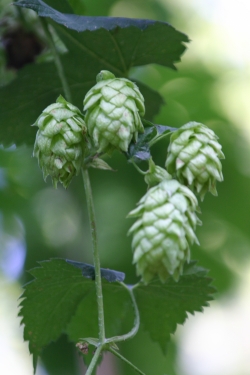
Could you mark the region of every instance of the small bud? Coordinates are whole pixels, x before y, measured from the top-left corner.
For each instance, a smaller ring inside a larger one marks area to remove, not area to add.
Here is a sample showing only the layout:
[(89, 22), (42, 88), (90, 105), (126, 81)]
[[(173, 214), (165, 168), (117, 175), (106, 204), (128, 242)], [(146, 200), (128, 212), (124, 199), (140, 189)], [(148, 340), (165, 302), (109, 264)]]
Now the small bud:
[(76, 345), (77, 348), (85, 355), (87, 355), (89, 351), (89, 346), (87, 342), (81, 343), (83, 342), (78, 342)]
[(152, 187), (159, 184), (161, 182), (165, 180), (168, 180), (172, 179), (171, 175), (164, 169), (159, 166), (155, 165), (155, 164), (151, 158), (149, 161), (149, 169), (147, 173), (144, 178), (145, 182), (147, 183), (149, 187)]

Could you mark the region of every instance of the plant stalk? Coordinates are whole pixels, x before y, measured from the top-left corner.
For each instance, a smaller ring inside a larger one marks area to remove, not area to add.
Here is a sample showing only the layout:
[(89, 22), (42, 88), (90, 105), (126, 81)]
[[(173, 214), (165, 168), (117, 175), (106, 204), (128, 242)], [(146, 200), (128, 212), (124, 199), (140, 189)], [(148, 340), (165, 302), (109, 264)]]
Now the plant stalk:
[(100, 345), (96, 350), (94, 355), (88, 368), (86, 373), (84, 374), (87, 375), (91, 375), (95, 367), (98, 360), (98, 358), (101, 353), (102, 349), (102, 345)]
[[(141, 375), (145, 375), (145, 373), (143, 372), (132, 363), (128, 360), (115, 350), (111, 348), (107, 349), (114, 354), (116, 356), (132, 367), (133, 369)], [(85, 374), (87, 375), (87, 373)]]
[(58, 74), (61, 82), (65, 98), (68, 102), (72, 102), (72, 99), (70, 90), (64, 71), (63, 66), (62, 64), (51, 34), (48, 27), (47, 21), (43, 18), (41, 16), (40, 20), (44, 30), (46, 36), (53, 55)]
[(135, 336), (138, 331), (140, 324), (140, 317), (139, 312), (135, 298), (133, 292), (133, 290), (123, 283), (121, 283), (128, 291), (131, 297), (134, 309), (135, 315), (134, 325), (131, 331), (123, 335), (117, 336), (110, 338), (106, 339), (106, 343), (111, 342), (115, 342), (124, 341), (131, 338)]
[(97, 299), (98, 313), (99, 340), (100, 345), (103, 345), (105, 341), (105, 331), (104, 314), (103, 301), (102, 286), (101, 275), (100, 262), (98, 250), (97, 245), (97, 239), (96, 222), (94, 208), (92, 192), (88, 170), (88, 169), (82, 167), (82, 173), (85, 191), (89, 218), (91, 230), (92, 245), (93, 249), (93, 253), (95, 272), (95, 283)]

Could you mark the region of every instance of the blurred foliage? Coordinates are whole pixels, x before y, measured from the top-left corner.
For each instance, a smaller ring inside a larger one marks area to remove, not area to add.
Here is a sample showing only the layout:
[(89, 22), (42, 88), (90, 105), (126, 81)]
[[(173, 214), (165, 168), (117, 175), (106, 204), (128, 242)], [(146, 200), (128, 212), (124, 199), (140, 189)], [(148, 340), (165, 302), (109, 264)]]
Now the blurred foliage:
[[(155, 123), (174, 127), (178, 127), (189, 121), (199, 121), (211, 127), (220, 138), (226, 158), (223, 164), (224, 183), (218, 185), (219, 198), (207, 195), (202, 205), (202, 216), (203, 226), (197, 232), (201, 246), (192, 248), (192, 257), (199, 260), (201, 266), (210, 269), (209, 276), (214, 277), (219, 296), (229, 292), (237, 279), (237, 273), (249, 259), (249, 246), (250, 242), (249, 221), (250, 202), (247, 198), (250, 190), (250, 181), (248, 176), (243, 174), (238, 162), (237, 147), (245, 142), (235, 127), (226, 120), (219, 105), (215, 105), (214, 93), (218, 78), (217, 74), (209, 72), (206, 67), (197, 62), (188, 63), (183, 56), (184, 62), (178, 66), (178, 72), (154, 65), (133, 68), (132, 77), (149, 86), (161, 94), (166, 103), (154, 119)], [(32, 157), (32, 148), (22, 146), (8, 149), (0, 148), (0, 185), (1, 233), (5, 234), (0, 257), (2, 272), (8, 272), (2, 266), (4, 257), (9, 250), (7, 238), (18, 236), (15, 222), (21, 223), (26, 250), (26, 256), (20, 282), (30, 281), (30, 276), (24, 271), (37, 266), (35, 262), (56, 257), (62, 257), (92, 263), (89, 227), (86, 211), (82, 211), (80, 207), (86, 207), (81, 177), (76, 178), (67, 191), (60, 189), (54, 192), (49, 181), (46, 185), (36, 162)], [(142, 178), (122, 154), (116, 152), (108, 162), (116, 172), (90, 170), (97, 216), (102, 266), (126, 272), (126, 283), (133, 283), (137, 281), (132, 260), (130, 241), (126, 234), (131, 222), (124, 219), (145, 192), (146, 186)], [(46, 2), (62, 12), (74, 12), (86, 15), (144, 17), (171, 22), (171, 3), (166, 1), (166, 6), (160, 1), (141, 0), (127, 1), (103, 0), (60, 1), (51, 0)], [(51, 60), (39, 23), (32, 11), (18, 11), (6, 0), (0, 4), (1, 21), (0, 26), (1, 43), (0, 54), (0, 86), (6, 85), (15, 79), (17, 72), (16, 68), (8, 68), (8, 59), (3, 37), (9, 27), (13, 30), (21, 25), (24, 29), (29, 25), (44, 46), (43, 54), (35, 56), (35, 60)], [(126, 357), (150, 373), (158, 374), (167, 373), (173, 375), (177, 374), (174, 363), (177, 348), (174, 342), (169, 345), (169, 354), (166, 359), (156, 345), (142, 329), (132, 341), (124, 343), (121, 347)], [(63, 337), (56, 343), (51, 343), (45, 350), (42, 358), (49, 375), (79, 374), (79, 365), (72, 345)], [(166, 155), (167, 141), (163, 140), (153, 147), (154, 159), (160, 166), (164, 165)], [(39, 116), (36, 108), (45, 106), (42, 95), (35, 107), (30, 102), (30, 111), (35, 118)], [(51, 102), (57, 98), (57, 80), (55, 76), (51, 82)], [(19, 71), (20, 75), (33, 69), (37, 70), (39, 66), (28, 64)], [(119, 362), (120, 373), (132, 375), (133, 371)], [(19, 119), (16, 115), (12, 120), (12, 126), (17, 128)], [(58, 48), (65, 51), (55, 32), (54, 36), (58, 43)], [(11, 257), (8, 264), (14, 264), (16, 258)], [(35, 83), (39, 91), (39, 80)], [(15, 97), (15, 89), (11, 94)]]

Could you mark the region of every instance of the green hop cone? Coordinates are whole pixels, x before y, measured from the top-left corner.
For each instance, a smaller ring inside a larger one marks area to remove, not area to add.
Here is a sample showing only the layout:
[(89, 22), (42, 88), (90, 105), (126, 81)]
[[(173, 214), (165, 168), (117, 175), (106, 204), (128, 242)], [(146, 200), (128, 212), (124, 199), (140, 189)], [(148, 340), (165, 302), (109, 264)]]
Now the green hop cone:
[(33, 155), (38, 158), (39, 165), (43, 172), (45, 181), (49, 174), (52, 179), (55, 189), (60, 181), (66, 189), (73, 177), (78, 174), (81, 168), (84, 152), (84, 135), (87, 130), (83, 117), (79, 109), (60, 96), (55, 103), (48, 106), (42, 113), (36, 121), (34, 125), (39, 127), (36, 137)]
[(189, 246), (198, 242), (195, 232), (196, 226), (201, 223), (196, 214), (199, 208), (197, 199), (190, 189), (182, 185), (176, 180), (164, 180), (158, 185), (149, 189), (143, 198), (138, 202), (138, 207), (129, 213), (128, 217), (139, 217), (127, 234), (133, 234), (132, 246), (133, 250), (133, 263), (136, 264), (137, 275), (141, 275), (144, 282), (148, 284), (157, 274), (161, 281), (165, 282), (170, 275), (177, 281), (182, 273), (184, 263), (190, 259), (190, 250)]
[(137, 139), (138, 132), (143, 132), (144, 130), (140, 116), (143, 116), (145, 112), (144, 99), (137, 86), (129, 80), (124, 78), (117, 78), (111, 73), (107, 71), (101, 71), (97, 76), (97, 84), (89, 90), (84, 99), (84, 111), (86, 111), (85, 119), (89, 133), (94, 142), (95, 147), (97, 147), (99, 152), (103, 151), (108, 152), (116, 148), (126, 152), (130, 143), (132, 138)]
[(216, 186), (216, 181), (223, 181), (221, 159), (225, 158), (222, 151), (222, 147), (218, 141), (218, 138), (212, 130), (200, 123), (192, 122), (186, 124), (172, 134), (170, 140), (166, 162), (165, 166), (169, 173), (175, 174), (177, 179), (182, 183), (189, 186), (191, 190), (199, 194), (202, 201), (207, 191), (211, 192), (213, 195), (217, 195)]

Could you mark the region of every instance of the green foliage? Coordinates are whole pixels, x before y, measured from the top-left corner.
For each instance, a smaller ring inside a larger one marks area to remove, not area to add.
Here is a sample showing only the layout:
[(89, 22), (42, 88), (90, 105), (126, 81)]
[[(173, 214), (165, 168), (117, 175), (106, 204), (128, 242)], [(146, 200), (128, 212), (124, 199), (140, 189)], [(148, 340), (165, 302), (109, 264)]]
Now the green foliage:
[(197, 266), (194, 260), (190, 264), (186, 264), (182, 275), (177, 284), (171, 276), (164, 285), (159, 281), (153, 282), (146, 286), (139, 283), (134, 289), (139, 311), (140, 309), (141, 321), (145, 330), (150, 333), (150, 337), (160, 345), (164, 353), (166, 353), (168, 343), (170, 339), (170, 334), (175, 332), (177, 324), (183, 324), (187, 317), (187, 313), (194, 314), (195, 311), (203, 311), (203, 307), (208, 306), (207, 302), (213, 299), (211, 295), (216, 291), (210, 284), (212, 279), (207, 277), (207, 270)]
[[(53, 25), (68, 51), (61, 59), (66, 77), (72, 93), (73, 104), (81, 108), (83, 98), (88, 90), (95, 84), (95, 77), (98, 72), (105, 69), (110, 70), (118, 76), (128, 76), (130, 69), (134, 66), (156, 63), (175, 69), (174, 63), (180, 60), (181, 55), (185, 49), (183, 42), (188, 42), (187, 36), (176, 30), (167, 23), (154, 21), (103, 17), (87, 17), (63, 14), (53, 9), (41, 1), (35, 0), (31, 1), (20, 1), (15, 4), (36, 10), (41, 15), (50, 17), (54, 20)], [(18, 76), (12, 83), (0, 89), (1, 100), (0, 117), (0, 134), (1, 142), (5, 145), (14, 144), (32, 144), (34, 139), (34, 130), (29, 126), (35, 122), (37, 115), (59, 95), (62, 94), (62, 87), (54, 63), (48, 62), (39, 63), (39, 70), (37, 64), (29, 64), (19, 71)], [(146, 86), (137, 83), (145, 99), (147, 110), (146, 116), (150, 120), (159, 110), (164, 101), (158, 93)], [(58, 25), (63, 24), (66, 28)]]
[[(40, 267), (32, 269), (29, 273), (36, 278), (26, 285), (22, 298), (20, 314), (24, 328), (24, 339), (29, 341), (29, 347), (34, 359), (34, 368), (36, 368), (37, 359), (44, 347), (51, 341), (55, 341), (65, 330), (72, 341), (77, 342), (82, 337), (98, 337), (96, 294), (94, 282), (90, 276), (91, 268), (87, 265), (61, 259), (52, 259), (54, 260), (40, 262)], [(138, 305), (142, 323), (145, 329), (149, 332), (152, 339), (159, 343), (164, 352), (171, 333), (175, 332), (177, 324), (183, 324), (187, 316), (187, 312), (202, 311), (202, 307), (207, 305), (207, 301), (211, 300), (211, 295), (215, 290), (210, 285), (211, 279), (206, 277), (206, 271), (191, 263), (185, 270), (178, 284), (170, 277), (164, 285), (156, 281), (146, 286), (142, 284), (137, 284), (133, 288)], [(125, 331), (133, 321), (132, 314), (133, 308), (127, 291), (121, 283), (116, 282), (112, 283), (103, 281), (105, 307), (105, 323), (108, 336), (116, 335)], [(111, 271), (106, 270), (107, 274), (112, 274)]]

